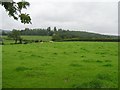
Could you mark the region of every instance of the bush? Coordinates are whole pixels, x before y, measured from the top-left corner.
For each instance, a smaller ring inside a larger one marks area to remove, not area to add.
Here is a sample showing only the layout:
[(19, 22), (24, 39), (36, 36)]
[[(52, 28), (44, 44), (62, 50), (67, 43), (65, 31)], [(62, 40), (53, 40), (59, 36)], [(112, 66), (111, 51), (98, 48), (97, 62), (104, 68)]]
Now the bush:
[(62, 41), (62, 39), (58, 34), (54, 34), (52, 37), (52, 41)]

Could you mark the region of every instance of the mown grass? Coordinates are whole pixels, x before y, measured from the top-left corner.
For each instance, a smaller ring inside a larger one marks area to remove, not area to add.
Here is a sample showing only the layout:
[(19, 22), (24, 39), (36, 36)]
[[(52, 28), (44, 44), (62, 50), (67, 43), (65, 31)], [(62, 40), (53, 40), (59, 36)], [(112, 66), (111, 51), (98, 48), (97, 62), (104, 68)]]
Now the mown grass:
[(46, 42), (42, 43), (35, 43), (29, 44), (23, 45), (25, 44), (9, 45), (3, 45), (3, 75), (3, 87), (6, 88), (58, 88), (114, 88), (118, 87), (118, 44), (115, 42), (54, 42), (52, 43)]

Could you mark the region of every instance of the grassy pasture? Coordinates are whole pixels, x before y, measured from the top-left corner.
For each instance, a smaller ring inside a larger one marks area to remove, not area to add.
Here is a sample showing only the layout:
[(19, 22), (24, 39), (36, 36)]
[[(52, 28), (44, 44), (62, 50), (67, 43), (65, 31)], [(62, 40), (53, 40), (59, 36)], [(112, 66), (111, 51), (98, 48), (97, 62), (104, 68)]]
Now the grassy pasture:
[[(38, 40), (47, 41), (51, 41), (52, 37), (50, 36), (21, 36), (23, 40)], [(7, 44), (14, 43), (14, 40), (10, 40), (7, 36), (2, 36), (3, 37), (0, 37), (4, 39), (4, 44)]]
[(53, 38), (50, 36), (22, 36), (23, 39), (28, 40), (41, 40), (45, 41), (49, 41)]
[(54, 42), (52, 43), (46, 42), (42, 43), (35, 43), (29, 44), (23, 45), (25, 44), (9, 45), (2, 45), (3, 61), (2, 60), (3, 67), (3, 88), (55, 88), (114, 88), (118, 87), (118, 43), (114, 42)]

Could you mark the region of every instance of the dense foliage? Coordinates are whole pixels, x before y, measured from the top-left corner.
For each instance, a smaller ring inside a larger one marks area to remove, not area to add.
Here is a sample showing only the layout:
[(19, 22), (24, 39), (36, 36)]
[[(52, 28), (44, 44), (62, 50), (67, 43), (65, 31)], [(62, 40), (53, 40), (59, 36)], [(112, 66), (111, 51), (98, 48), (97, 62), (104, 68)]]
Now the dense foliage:
[(19, 39), (20, 42), (18, 43), (22, 43), (22, 40), (20, 34), (21, 36), (20, 31), (14, 29), (11, 33), (8, 34), (8, 37), (13, 39), (14, 41), (15, 39), (15, 45)]
[(13, 0), (10, 2), (4, 2), (0, 1), (0, 3), (5, 9), (8, 13), (9, 16), (14, 18), (15, 20), (19, 20), (20, 18), (21, 22), (22, 23), (27, 24), (31, 23), (31, 17), (29, 16), (30, 15), (22, 12), (23, 9), (28, 9), (26, 8), (30, 6), (30, 3), (26, 1), (23, 0), (19, 2), (14, 2)]

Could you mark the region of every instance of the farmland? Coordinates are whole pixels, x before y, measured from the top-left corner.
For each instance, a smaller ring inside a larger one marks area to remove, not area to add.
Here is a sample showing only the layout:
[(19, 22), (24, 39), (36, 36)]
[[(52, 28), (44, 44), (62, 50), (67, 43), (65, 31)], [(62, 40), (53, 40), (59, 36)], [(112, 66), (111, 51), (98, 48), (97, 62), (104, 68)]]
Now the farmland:
[[(24, 40), (40, 40), (45, 41), (49, 41), (53, 38), (50, 36), (29, 36), (25, 35), (27, 36), (24, 35), (20, 37)], [(5, 39), (5, 42), (4, 43), (10, 44), (10, 42), (13, 43), (15, 41), (11, 40), (8, 40), (10, 39), (6, 36), (2, 36), (3, 39)]]
[(3, 61), (2, 60), (3, 67), (3, 83), (2, 81), (3, 88), (55, 88), (114, 88), (118, 87), (118, 43), (116, 42), (55, 42), (51, 43), (49, 42), (46, 42), (42, 43), (35, 43), (25, 44), (3, 45), (2, 48), (3, 57), (2, 55)]
[(119, 28), (118, 21), (120, 20), (118, 10), (119, 12), (118, 6), (119, 7), (118, 2), (111, 0), (105, 3), (98, 0), (81, 2), (74, 0), (39, 0), (37, 3), (32, 0), (5, 0), (0, 0), (0, 5), (2, 6), (1, 11), (2, 18), (1, 16), (0, 29), (0, 89), (6, 90), (7, 89), (33, 89), (31, 90), (38, 89), (50, 89), (48, 88), (55, 89), (65, 89), (63, 88), (72, 89), (81, 88), (86, 90), (89, 89), (119, 89), (119, 77), (118, 72), (119, 74), (118, 61), (118, 44), (120, 41), (120, 35), (118, 32)]

